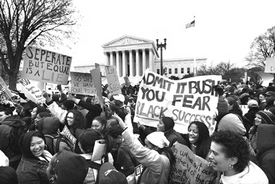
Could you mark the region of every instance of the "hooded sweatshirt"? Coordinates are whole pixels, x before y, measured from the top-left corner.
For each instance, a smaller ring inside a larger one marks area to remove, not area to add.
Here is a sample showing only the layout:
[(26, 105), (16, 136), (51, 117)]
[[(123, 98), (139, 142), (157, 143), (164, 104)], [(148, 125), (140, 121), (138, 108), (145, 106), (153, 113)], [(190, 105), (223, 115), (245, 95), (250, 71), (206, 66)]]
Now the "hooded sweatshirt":
[(275, 141), (274, 143), (275, 135), (275, 125), (271, 124), (262, 124), (258, 126), (258, 135), (257, 139), (258, 153), (257, 157), (258, 163), (261, 168), (265, 173), (269, 179), (269, 183), (275, 183)]

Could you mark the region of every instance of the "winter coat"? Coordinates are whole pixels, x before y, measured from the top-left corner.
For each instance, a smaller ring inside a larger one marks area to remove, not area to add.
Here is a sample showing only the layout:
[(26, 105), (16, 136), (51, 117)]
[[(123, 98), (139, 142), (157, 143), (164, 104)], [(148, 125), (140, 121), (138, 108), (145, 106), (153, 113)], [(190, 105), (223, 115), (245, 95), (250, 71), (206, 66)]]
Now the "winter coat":
[(181, 144), (185, 145), (187, 144), (185, 139), (181, 136), (181, 134), (177, 132), (173, 129), (171, 129), (166, 131), (165, 130), (164, 134), (170, 143), (169, 147), (170, 145), (170, 147), (176, 142), (180, 143)]
[(101, 114), (102, 110), (99, 104), (92, 104), (88, 102), (86, 102), (82, 100), (80, 100), (78, 104), (80, 106), (88, 110), (88, 113), (86, 115), (86, 127), (84, 128), (91, 128), (91, 126), (93, 119)]
[(258, 164), (265, 173), (269, 179), (269, 183), (271, 184), (275, 183), (275, 141), (274, 143), (275, 135), (275, 125), (271, 124), (262, 124), (258, 126), (258, 136), (257, 138), (258, 154), (257, 156)]
[(142, 184), (167, 184), (169, 183), (168, 179), (170, 171), (170, 162), (166, 155), (161, 154), (154, 150), (149, 149), (143, 146), (139, 140), (135, 137), (133, 133), (128, 130), (125, 130), (122, 135), (125, 140), (126, 143), (130, 150), (140, 164), (141, 163), (144, 167), (145, 165), (145, 169), (141, 175), (140, 182)]

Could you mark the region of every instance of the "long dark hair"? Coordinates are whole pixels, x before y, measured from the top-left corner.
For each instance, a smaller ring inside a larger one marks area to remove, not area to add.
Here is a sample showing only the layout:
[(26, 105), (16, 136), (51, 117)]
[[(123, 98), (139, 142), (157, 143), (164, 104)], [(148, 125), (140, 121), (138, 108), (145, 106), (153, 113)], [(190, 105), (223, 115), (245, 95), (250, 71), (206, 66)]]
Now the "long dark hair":
[[(195, 143), (196, 147), (196, 155), (197, 155), (205, 159), (207, 156), (209, 152), (211, 141), (209, 131), (207, 127), (203, 122), (198, 121), (194, 121), (189, 124), (188, 129), (189, 129), (192, 124), (195, 124), (197, 127), (199, 135), (198, 141)], [(186, 140), (188, 140), (188, 145), (190, 149), (191, 145), (189, 141), (189, 139)]]
[(170, 147), (162, 147), (164, 148), (159, 148), (158, 151), (158, 153), (166, 155), (170, 162), (170, 169), (168, 179), (169, 182), (170, 180), (170, 179), (173, 167), (174, 166), (176, 162), (176, 158), (173, 152)]

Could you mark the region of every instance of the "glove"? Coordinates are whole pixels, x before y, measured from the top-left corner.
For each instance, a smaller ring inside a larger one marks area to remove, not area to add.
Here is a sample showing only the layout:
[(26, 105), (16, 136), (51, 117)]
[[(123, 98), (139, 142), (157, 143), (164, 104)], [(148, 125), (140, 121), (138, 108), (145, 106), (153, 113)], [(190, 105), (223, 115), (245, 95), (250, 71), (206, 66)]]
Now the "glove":
[(21, 98), (25, 100), (27, 99), (27, 98), (24, 93), (22, 93), (18, 92), (18, 94), (20, 97)]

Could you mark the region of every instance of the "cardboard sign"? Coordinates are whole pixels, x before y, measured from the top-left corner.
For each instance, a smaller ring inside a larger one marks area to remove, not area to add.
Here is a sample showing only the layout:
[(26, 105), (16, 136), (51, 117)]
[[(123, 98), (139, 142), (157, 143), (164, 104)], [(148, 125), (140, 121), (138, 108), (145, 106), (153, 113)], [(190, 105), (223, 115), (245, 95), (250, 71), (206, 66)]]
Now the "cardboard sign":
[(84, 73), (74, 72), (70, 72), (71, 81), (69, 82), (71, 83), (69, 91), (70, 93), (86, 95), (97, 94), (97, 91), (93, 81), (93, 79), (90, 73)]
[(178, 143), (172, 148), (175, 156), (176, 158), (176, 163), (174, 167), (172, 168), (171, 177), (171, 183), (176, 184), (183, 184), (181, 183), (190, 184), (213, 184), (216, 178), (217, 174), (217, 172), (212, 169), (213, 168), (208, 166), (208, 161), (196, 155), (186, 146)]
[(61, 133), (64, 137), (66, 137), (69, 142), (68, 142), (69, 144), (69, 148), (70, 146), (71, 150), (75, 150), (75, 147), (77, 139), (73, 136), (67, 126), (65, 125)]
[(214, 119), (218, 101), (218, 96), (213, 87), (221, 81), (221, 76), (209, 75), (211, 76), (201, 76), (179, 80), (172, 80), (157, 74), (150, 71), (145, 71), (140, 87), (135, 111), (134, 123), (138, 121), (142, 124), (155, 127), (157, 124), (161, 116), (167, 116), (173, 118), (175, 122), (175, 126), (174, 129), (181, 133), (187, 133), (187, 128), (190, 122), (197, 120), (205, 123), (211, 133), (215, 130), (216, 122)]
[(26, 52), (24, 60), (24, 65), (23, 69), (21, 73), (22, 78), (26, 78), (32, 80), (44, 82), (48, 83), (61, 84), (65, 85), (67, 84), (72, 60), (72, 57), (41, 49), (29, 46), (26, 48)]
[(275, 57), (271, 58), (266, 58), (265, 65), (265, 73), (275, 73)]
[(108, 87), (109, 93), (110, 95), (121, 94), (121, 88), (119, 80), (117, 73), (116, 67), (114, 66), (105, 66), (106, 75), (108, 83)]
[(29, 80), (27, 79), (19, 79), (19, 81), (21, 85), (21, 92), (24, 93), (26, 97), (36, 103), (40, 103), (44, 102), (44, 97), (42, 95), (42, 91)]

